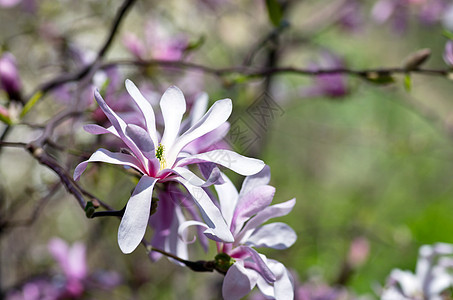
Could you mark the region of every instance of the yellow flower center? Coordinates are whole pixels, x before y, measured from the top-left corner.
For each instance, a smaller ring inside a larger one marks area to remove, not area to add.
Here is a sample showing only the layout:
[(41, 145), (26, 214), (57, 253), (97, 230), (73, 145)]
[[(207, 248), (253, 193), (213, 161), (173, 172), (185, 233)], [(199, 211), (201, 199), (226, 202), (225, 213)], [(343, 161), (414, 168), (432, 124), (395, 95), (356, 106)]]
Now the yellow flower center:
[(160, 162), (160, 170), (162, 170), (166, 168), (166, 162), (164, 152), (165, 150), (163, 145), (161, 144), (160, 143), (156, 150), (156, 155), (155, 153), (156, 158), (158, 158)]

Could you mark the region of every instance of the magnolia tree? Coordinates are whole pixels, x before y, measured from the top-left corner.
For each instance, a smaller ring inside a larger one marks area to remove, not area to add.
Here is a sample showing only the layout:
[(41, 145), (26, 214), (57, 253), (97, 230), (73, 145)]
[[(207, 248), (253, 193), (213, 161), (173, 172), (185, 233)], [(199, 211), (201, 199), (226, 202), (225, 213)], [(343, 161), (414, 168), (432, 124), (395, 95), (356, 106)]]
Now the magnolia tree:
[[(216, 0), (178, 1), (88, 1), (0, 0), (0, 171), (1, 298), (9, 299), (294, 299), (305, 300), (334, 299), (453, 299), (452, 191), (450, 187), (452, 119), (450, 95), (453, 61), (453, 3), (444, 0), (308, 1), (259, 0), (243, 3)], [(399, 268), (413, 268), (420, 247), (415, 271), (403, 271)]]

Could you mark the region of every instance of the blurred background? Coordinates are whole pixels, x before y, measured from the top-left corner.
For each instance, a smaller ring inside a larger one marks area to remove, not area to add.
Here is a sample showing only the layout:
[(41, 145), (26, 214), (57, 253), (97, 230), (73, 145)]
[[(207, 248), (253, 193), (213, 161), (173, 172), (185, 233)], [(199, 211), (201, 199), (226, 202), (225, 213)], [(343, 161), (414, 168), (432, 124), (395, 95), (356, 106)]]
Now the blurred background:
[[(198, 92), (207, 91), (212, 102), (225, 98), (233, 99), (233, 114), (230, 118), (231, 130), (239, 130), (240, 138), (232, 131), (226, 140), (238, 153), (263, 159), (272, 169), (271, 185), (277, 188), (274, 204), (296, 197), (297, 203), (290, 215), (278, 219), (293, 227), (299, 236), (296, 244), (284, 251), (262, 251), (268, 256), (280, 261), (296, 275), (299, 285), (334, 286), (343, 292), (341, 299), (376, 299), (392, 268), (414, 270), (420, 245), (440, 242), (453, 243), (453, 119), (452, 84), (447, 72), (453, 64), (453, 55), (446, 46), (453, 29), (453, 2), (445, 0), (311, 1), (248, 1), (204, 0), (136, 1), (124, 17), (109, 49), (99, 62), (104, 64), (102, 69), (90, 71), (86, 77), (48, 89), (24, 117), (19, 115), (22, 106), (50, 81), (74, 73), (93, 62), (108, 35), (121, 1), (90, 1), (0, 0), (0, 47), (2, 58), (14, 56), (19, 85), (9, 91), (5, 82), (0, 96), (2, 141), (29, 143), (39, 137), (46, 122), (70, 106), (82, 111), (76, 117), (63, 120), (54, 130), (47, 150), (71, 175), (75, 166), (100, 146), (100, 139), (83, 131), (82, 124), (105, 122), (92, 99), (93, 88), (104, 89), (107, 99), (126, 112), (128, 104), (123, 83), (126, 78), (132, 79), (152, 103), (157, 104), (161, 94), (170, 84), (180, 87), (190, 105)], [(88, 219), (72, 195), (68, 194), (54, 173), (39, 163), (23, 149), (2, 146), (0, 156), (1, 289), (5, 294), (30, 282), (46, 278), (57, 283), (64, 273), (49, 251), (49, 244), (56, 236), (71, 245), (77, 242), (86, 245), (85, 263), (92, 285), (83, 292), (84, 299), (218, 299), (223, 276), (213, 273), (195, 273), (163, 259), (152, 263), (142, 248), (129, 255), (122, 254), (117, 244), (118, 219), (114, 218)], [(103, 164), (90, 167), (79, 184), (114, 208), (122, 209), (136, 183), (121, 168)], [(381, 68), (404, 68), (411, 53), (429, 47), (431, 55), (422, 68), (445, 71), (442, 75), (399, 72), (372, 82), (354, 74), (306, 75), (295, 72), (273, 72), (249, 77), (249, 72), (289, 67), (311, 71), (339, 68), (358, 70)], [(211, 259), (215, 252), (213, 243), (207, 255), (195, 244), (190, 248), (192, 260)], [(214, 72), (210, 69), (236, 68), (234, 72)], [(244, 179), (232, 176), (238, 188)], [(171, 65), (167, 62), (186, 62)]]

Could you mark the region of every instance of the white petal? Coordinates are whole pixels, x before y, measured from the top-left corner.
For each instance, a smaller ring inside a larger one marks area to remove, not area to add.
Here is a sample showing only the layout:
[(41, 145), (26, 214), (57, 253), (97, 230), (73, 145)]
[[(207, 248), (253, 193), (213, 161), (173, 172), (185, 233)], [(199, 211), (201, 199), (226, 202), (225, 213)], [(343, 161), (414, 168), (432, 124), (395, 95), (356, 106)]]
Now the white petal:
[(91, 155), (89, 159), (81, 163), (75, 168), (73, 178), (74, 176), (74, 180), (78, 180), (79, 178), (85, 170), (89, 162), (103, 162), (112, 164), (129, 166), (135, 168), (143, 173), (145, 173), (139, 161), (134, 157), (130, 155), (122, 153), (114, 153), (102, 148), (100, 148), (95, 152)]
[(200, 211), (204, 220), (209, 227), (205, 232), (205, 234), (211, 235), (215, 236), (222, 241), (227, 242), (233, 242), (234, 239), (222, 215), (219, 210), (214, 204), (206, 192), (201, 188), (193, 185), (183, 178), (176, 179), (184, 185), (187, 190), (191, 195), (200, 209)]
[(125, 82), (126, 89), (137, 105), (141, 111), (145, 120), (147, 130), (156, 148), (158, 145), (158, 140), (156, 131), (155, 116), (154, 111), (150, 103), (143, 95), (132, 81), (127, 78)]
[(174, 145), (169, 151), (167, 158), (171, 164), (175, 161), (178, 154), (183, 148), (191, 142), (209, 132), (214, 130), (224, 123), (228, 119), (231, 114), (232, 110), (232, 104), (230, 99), (224, 99), (215, 102), (205, 115), (195, 124), (179, 137), (176, 141)]
[(283, 216), (287, 214), (291, 211), (295, 204), (295, 199), (292, 199), (285, 202), (273, 205), (266, 208), (250, 219), (236, 237), (235, 244), (239, 244), (243, 241), (247, 241), (248, 237), (253, 233), (256, 228), (271, 218)]
[(231, 223), (235, 209), (238, 199), (238, 193), (235, 186), (231, 181), (226, 175), (222, 173), (222, 178), (225, 182), (224, 184), (216, 185), (214, 186), (216, 190), (220, 204), (222, 215), (223, 215), (228, 226), (231, 228)]
[(176, 167), (172, 169), (172, 170), (179, 175), (185, 179), (191, 184), (195, 186), (202, 187), (210, 186), (214, 183), (218, 181), (220, 175), (220, 171), (215, 171), (217, 170), (212, 171), (208, 180), (204, 180), (199, 177), (188, 169), (180, 167)]
[(176, 166), (184, 166), (190, 164), (204, 162), (212, 162), (230, 169), (238, 174), (247, 176), (252, 175), (257, 173), (263, 169), (265, 165), (263, 161), (256, 159), (243, 156), (235, 152), (228, 150), (219, 149), (208, 152), (203, 153), (190, 156), (181, 160), (177, 162)]
[(114, 136), (120, 137), (118, 133), (114, 127), (112, 126), (105, 128), (96, 124), (88, 124), (83, 126), (83, 129), (87, 132), (91, 134), (97, 135), (110, 133), (116, 135)]
[(225, 276), (222, 288), (222, 295), (225, 300), (233, 300), (240, 299), (247, 295), (254, 287), (258, 278), (258, 274), (253, 270), (244, 268), (241, 262), (236, 262), (229, 268)]
[(194, 104), (191, 110), (190, 116), (191, 118), (191, 122), (190, 126), (192, 127), (195, 124), (202, 118), (205, 113), (207, 109), (208, 101), (208, 97), (207, 93), (204, 92), (197, 96), (197, 97), (194, 102)]
[(247, 193), (256, 187), (265, 185), (269, 184), (270, 179), (271, 175), (270, 172), (270, 168), (267, 164), (260, 172), (254, 175), (248, 176), (244, 179), (241, 189), (240, 194), (242, 196), (246, 195)]
[(155, 183), (158, 179), (147, 176), (142, 176), (127, 204), (125, 212), (121, 220), (118, 232), (118, 244), (123, 253), (127, 254), (133, 252), (144, 237), (150, 213), (153, 189)]
[[(165, 127), (161, 142), (164, 147), (169, 152), (172, 148), (179, 131), (180, 126), (183, 115), (186, 110), (186, 104), (184, 96), (180, 89), (174, 86), (172, 86), (166, 90), (161, 99), (160, 102), (161, 111), (163, 116)], [(174, 161), (169, 160), (167, 153), (167, 163), (170, 167)]]
[(286, 224), (279, 222), (274, 222), (276, 223), (267, 224), (261, 227), (254, 231), (252, 235), (247, 239), (246, 244), (249, 244), (255, 247), (265, 247), (277, 249), (285, 249), (289, 247), (294, 244), (297, 239), (297, 236), (294, 230)]
[(268, 264), (270, 268), (273, 272), (276, 275), (277, 279), (274, 283), (274, 295), (276, 300), (290, 300), (294, 299), (294, 284), (290, 274), (283, 264), (275, 260), (269, 259)]

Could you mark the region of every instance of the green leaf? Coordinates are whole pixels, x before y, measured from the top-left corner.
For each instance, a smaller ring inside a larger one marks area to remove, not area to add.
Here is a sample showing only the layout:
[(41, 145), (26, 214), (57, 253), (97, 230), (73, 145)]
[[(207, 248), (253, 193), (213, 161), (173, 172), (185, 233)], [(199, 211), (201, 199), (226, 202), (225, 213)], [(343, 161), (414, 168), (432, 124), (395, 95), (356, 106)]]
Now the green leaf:
[(411, 78), (410, 74), (406, 74), (404, 78), (404, 86), (406, 91), (408, 92), (412, 91), (411, 90), (412, 85)]
[(227, 254), (225, 253), (220, 253), (215, 256), (215, 264), (217, 269), (222, 271), (226, 273), (231, 266), (232, 265), (235, 263), (235, 260)]
[(368, 72), (362, 75), (362, 77), (366, 80), (375, 84), (381, 85), (385, 85), (390, 84), (395, 82), (395, 80), (391, 73), (387, 72)]
[(8, 125), (12, 125), (13, 123), (9, 116), (8, 116), (1, 114), (0, 115), (0, 121)]
[(188, 52), (193, 51), (198, 49), (199, 48), (205, 43), (206, 39), (207, 38), (203, 35), (198, 38), (198, 39), (194, 41), (190, 41), (185, 50), (183, 51)]
[(42, 98), (43, 94), (41, 91), (39, 91), (35, 93), (31, 98), (25, 105), (20, 115), (21, 118), (25, 116), (28, 112), (28, 111), (32, 109), (37, 102)]
[(451, 40), (453, 40), (453, 33), (447, 30), (444, 30), (443, 33), (443, 35), (447, 38)]
[(281, 21), (283, 17), (283, 13), (282, 8), (278, 0), (266, 0), (266, 5), (268, 12), (269, 18), (274, 26), (277, 27), (279, 26)]

